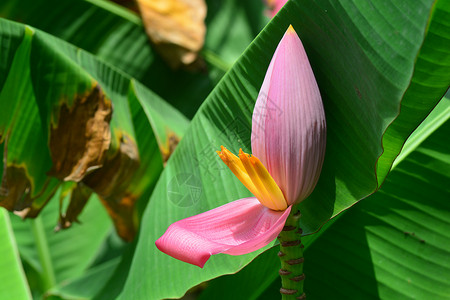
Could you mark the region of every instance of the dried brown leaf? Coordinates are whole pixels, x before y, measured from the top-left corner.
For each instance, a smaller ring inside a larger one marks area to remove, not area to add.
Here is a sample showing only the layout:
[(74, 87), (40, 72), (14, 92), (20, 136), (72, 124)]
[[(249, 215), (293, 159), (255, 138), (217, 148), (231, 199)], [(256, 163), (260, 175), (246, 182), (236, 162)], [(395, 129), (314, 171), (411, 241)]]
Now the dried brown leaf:
[(31, 183), (25, 168), (20, 166), (11, 165), (7, 166), (5, 163), (0, 188), (0, 205), (10, 211), (19, 211), (23, 210), (27, 208), (31, 205), (32, 201), (30, 193), (31, 187)]
[(197, 65), (202, 68), (201, 60), (198, 59), (198, 53), (202, 48), (204, 43), (206, 28), (204, 21), (206, 16), (207, 9), (204, 0), (137, 0), (147, 34), (159, 53), (173, 69), (177, 69), (175, 68)]
[(112, 111), (112, 105), (110, 100), (106, 99), (104, 94), (98, 84), (90, 92), (85, 95), (75, 98), (71, 108), (65, 104), (60, 107), (59, 116), (56, 125), (52, 125), (50, 131), (49, 144), (53, 165), (52, 169), (49, 171), (49, 175), (65, 181), (74, 181), (78, 182), (83, 179), (87, 172), (91, 170), (102, 166), (106, 151), (109, 147), (111, 138), (110, 128), (109, 124), (111, 119)]
[(15, 214), (23, 218), (33, 218), (37, 216), (42, 209), (48, 202), (54, 194), (59, 184), (59, 180), (52, 181), (48, 177), (38, 193), (34, 194), (32, 180), (28, 172), (25, 164), (19, 164), (8, 163), (7, 157), (8, 149), (8, 139), (6, 139), (4, 144), (2, 177), (0, 181), (0, 206), (5, 208), (10, 211), (14, 211)]

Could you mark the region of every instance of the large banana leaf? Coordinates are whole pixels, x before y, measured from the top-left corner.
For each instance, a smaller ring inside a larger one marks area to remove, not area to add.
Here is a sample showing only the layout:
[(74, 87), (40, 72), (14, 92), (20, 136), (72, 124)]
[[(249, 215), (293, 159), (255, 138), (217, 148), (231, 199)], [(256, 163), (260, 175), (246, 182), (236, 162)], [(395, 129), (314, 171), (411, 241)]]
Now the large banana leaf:
[[(450, 129), (450, 98), (442, 99), (438, 105), (407, 141), (393, 171), (379, 192), (368, 197), (340, 216), (333, 226), (329, 226), (331, 222), (326, 223), (327, 230), (313, 245), (311, 241), (317, 234), (304, 237), (306, 263), (305, 267), (307, 296), (323, 300), (334, 297), (349, 299), (387, 299), (422, 298), (445, 299), (449, 294), (450, 282), (441, 279), (450, 277), (449, 264), (429, 265), (428, 260), (434, 257), (448, 256), (450, 249), (444, 240), (441, 248), (424, 240), (439, 241), (450, 229), (448, 218), (449, 209), (447, 201), (450, 194), (444, 183), (436, 188), (436, 183), (448, 181), (450, 170), (449, 146), (445, 138)], [(201, 295), (200, 299), (271, 299), (279, 297), (280, 280), (276, 274), (281, 265), (277, 256), (278, 247), (274, 247), (257, 258), (237, 274), (223, 277), (213, 280)], [(427, 272), (418, 271), (426, 264)], [(429, 289), (433, 286), (440, 287), (434, 291)], [(414, 181), (414, 189), (407, 188)], [(392, 261), (397, 263), (387, 267)], [(428, 195), (433, 195), (431, 202)], [(240, 291), (236, 298), (236, 290)]]
[(71, 188), (76, 193), (66, 211), (61, 213), (60, 227), (67, 227), (74, 221), (89, 197), (89, 193), (80, 192), (88, 186), (100, 196), (113, 220), (120, 235), (126, 239), (131, 239), (135, 233), (139, 216), (134, 204), (139, 199), (147, 199), (166, 160), (186, 128), (186, 119), (174, 109), (133, 79), (100, 61), (91, 55), (47, 34), (0, 18), (1, 29), (0, 40), (7, 50), (1, 61), (9, 68), (2, 73), (0, 99), (2, 115), (0, 129), (3, 156), (5, 163), (0, 198), (2, 205), (11, 210), (21, 211), (22, 216), (35, 217), (55, 192), (61, 181), (73, 181), (81, 183)]
[[(434, 23), (441, 24), (448, 18), (443, 2), (421, 1), (410, 7), (402, 1), (385, 0), (378, 3), (318, 0), (289, 2), (259, 35), (205, 101), (193, 120), (189, 129), (160, 177), (144, 216), (140, 237), (127, 282), (121, 295), (125, 299), (180, 297), (189, 288), (205, 280), (239, 270), (265, 249), (241, 256), (217, 255), (202, 269), (175, 260), (157, 251), (154, 242), (172, 222), (250, 195), (219, 160), (215, 153), (222, 143), (236, 153), (240, 147), (250, 152), (250, 122), (252, 109), (266, 69), (277, 44), (290, 22), (303, 40), (322, 93), (326, 112), (328, 128), (327, 152), (321, 177), (315, 191), (300, 207), (303, 213), (301, 225), (307, 235), (313, 232), (329, 219), (377, 190), (387, 174), (377, 173), (376, 165), (383, 152), (383, 136), (389, 125), (396, 124), (402, 102), (406, 93), (412, 93), (409, 105), (416, 107), (421, 117), (402, 115), (409, 122), (401, 122), (408, 132), (412, 132), (446, 91), (449, 79), (445, 77), (434, 85), (433, 92), (420, 99), (421, 85), (411, 85), (412, 81), (425, 82), (427, 77), (449, 69), (449, 47), (437, 48), (448, 42), (440, 25), (437, 36), (432, 30)], [(414, 66), (422, 54), (422, 49), (434, 49), (441, 55), (439, 60), (424, 65), (425, 69), (418, 73)], [(401, 146), (406, 139), (391, 141), (391, 147)], [(180, 200), (179, 194), (189, 189), (194, 192)], [(384, 163), (392, 164), (393, 157)]]
[(139, 16), (108, 1), (102, 0), (79, 0), (69, 1), (47, 0), (26, 0), (22, 1), (7, 0), (0, 2), (0, 16), (28, 24), (69, 42), (97, 56), (120, 69), (148, 87), (168, 101), (174, 104), (187, 116), (192, 117), (201, 103), (236, 59), (241, 54), (267, 21), (262, 11), (265, 4), (259, 0), (243, 1), (207, 1), (208, 9), (206, 24), (208, 29), (202, 54), (207, 62), (208, 71), (197, 73), (171, 70), (152, 49)]
[(2, 259), (0, 262), (0, 268), (3, 272), (0, 272), (0, 279), (2, 283), (0, 287), (0, 299), (31, 299), (31, 295), (24, 272), (22, 266), (19, 255), (8, 213), (4, 208), (0, 208), (0, 255)]
[(413, 76), (410, 81), (410, 85), (403, 96), (399, 115), (383, 136), (383, 153), (377, 163), (378, 184), (381, 184), (384, 178), (389, 171), (392, 162), (400, 151), (404, 140), (410, 135), (415, 125), (422, 120), (424, 115), (428, 113), (432, 107), (422, 104), (422, 99), (432, 99), (439, 100), (450, 84), (449, 64), (449, 58), (448, 54), (450, 45), (450, 23), (447, 21), (450, 13), (450, 6), (448, 1), (435, 1), (435, 6), (432, 12), (432, 21), (427, 29), (427, 33), (419, 54), (416, 59)]
[(450, 177), (450, 150), (449, 143), (445, 142), (450, 133), (450, 122), (447, 122), (401, 162), (388, 177), (385, 184), (379, 192), (359, 204), (335, 224), (308, 252), (309, 263), (305, 265), (305, 272), (309, 273), (306, 291), (312, 298), (325, 299), (333, 297), (343, 298), (350, 294), (353, 299), (448, 299), (450, 295), (450, 263), (448, 259), (450, 255), (450, 222), (449, 183)]
[(29, 207), (33, 203), (37, 203), (40, 207), (54, 193), (54, 189), (58, 182), (54, 179), (49, 178), (46, 174), (51, 165), (51, 159), (44, 134), (41, 130), (42, 124), (36, 104), (31, 82), (31, 74), (28, 65), (29, 50), (31, 46), (31, 30), (19, 27), (9, 23), (4, 23), (1, 28), (0, 43), (5, 46), (6, 51), (2, 51), (2, 66), (8, 67), (2, 73), (0, 80), (0, 138), (2, 158), (2, 177), (0, 199), (1, 206), (11, 210), (21, 211)]

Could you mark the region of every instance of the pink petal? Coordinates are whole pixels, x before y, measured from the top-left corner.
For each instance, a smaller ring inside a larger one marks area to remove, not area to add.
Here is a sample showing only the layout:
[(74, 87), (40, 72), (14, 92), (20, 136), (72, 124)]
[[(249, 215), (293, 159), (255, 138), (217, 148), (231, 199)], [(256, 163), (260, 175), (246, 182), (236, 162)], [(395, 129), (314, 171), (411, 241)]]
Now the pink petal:
[(266, 167), (283, 192), (289, 204), (297, 203), (305, 199), (313, 190), (319, 178), (324, 158), (326, 142), (326, 126), (324, 110), (319, 90), (305, 51), (299, 38), (291, 26), (289, 27), (279, 44), (271, 61), (255, 105), (252, 122), (252, 153), (259, 158)]
[(273, 211), (263, 206), (255, 197), (237, 200), (198, 215), (181, 220), (170, 225), (166, 232), (155, 243), (159, 250), (179, 260), (196, 265), (202, 268), (211, 255), (222, 253), (233, 255), (239, 255), (252, 252), (265, 246), (275, 239), (282, 229), (289, 214), (291, 207), (283, 211)]

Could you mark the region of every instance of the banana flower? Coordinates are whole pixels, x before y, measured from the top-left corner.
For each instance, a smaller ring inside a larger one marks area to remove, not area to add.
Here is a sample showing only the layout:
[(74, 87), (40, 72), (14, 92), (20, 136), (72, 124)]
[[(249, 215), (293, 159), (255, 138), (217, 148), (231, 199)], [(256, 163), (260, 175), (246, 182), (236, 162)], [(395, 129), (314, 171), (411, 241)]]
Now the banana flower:
[(221, 151), (217, 151), (220, 157), (236, 176), (255, 196), (234, 201), (206, 212), (173, 223), (155, 243), (159, 250), (179, 260), (202, 267), (211, 255), (222, 253), (233, 255), (240, 255), (252, 252), (265, 246), (275, 239), (282, 230), (293, 205), (299, 203), (308, 197), (313, 190), (318, 180), (324, 159), (326, 140), (326, 126), (324, 110), (319, 90), (305, 51), (301, 42), (291, 25), (280, 42), (270, 63), (253, 111), (251, 144), (253, 154), (249, 155), (240, 150), (238, 157), (222, 146)]

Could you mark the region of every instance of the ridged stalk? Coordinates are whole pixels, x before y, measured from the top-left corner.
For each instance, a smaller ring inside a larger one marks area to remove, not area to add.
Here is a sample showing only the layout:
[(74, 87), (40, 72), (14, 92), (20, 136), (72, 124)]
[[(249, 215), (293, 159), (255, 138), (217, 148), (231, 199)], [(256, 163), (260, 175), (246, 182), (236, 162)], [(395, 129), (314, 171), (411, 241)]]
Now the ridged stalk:
[(294, 205), (282, 231), (279, 235), (280, 247), (279, 255), (281, 263), (281, 269), (278, 271), (281, 277), (282, 285), (280, 291), (283, 300), (297, 300), (306, 299), (306, 296), (303, 291), (304, 280), (305, 276), (303, 272), (303, 264), (304, 260), (303, 255), (303, 250), (304, 246), (301, 243), (301, 237), (302, 231), (298, 224), (301, 216), (300, 212), (296, 206)]

